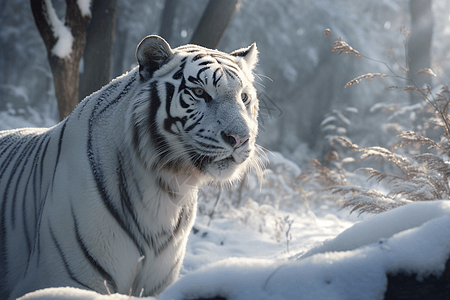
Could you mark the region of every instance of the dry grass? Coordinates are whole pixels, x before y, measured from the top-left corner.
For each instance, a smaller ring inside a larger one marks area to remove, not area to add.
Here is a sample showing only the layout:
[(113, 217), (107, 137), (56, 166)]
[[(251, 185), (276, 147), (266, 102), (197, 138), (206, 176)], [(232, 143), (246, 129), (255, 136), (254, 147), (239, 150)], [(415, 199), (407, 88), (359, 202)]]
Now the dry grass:
[[(359, 76), (348, 82), (345, 87), (359, 83), (364, 79), (368, 79), (367, 83), (376, 78), (392, 77), (404, 79), (408, 83), (404, 87), (392, 86), (386, 87), (385, 91), (404, 89), (403, 91), (416, 93), (421, 96), (426, 104), (425, 111), (429, 114), (420, 128), (431, 129), (441, 133), (439, 137), (434, 139), (427, 137), (425, 132), (403, 131), (396, 137), (400, 140), (394, 145), (392, 150), (377, 146), (369, 147), (360, 147), (344, 137), (339, 139), (354, 151), (361, 153), (360, 159), (374, 158), (386, 161), (394, 165), (398, 171), (393, 174), (387, 174), (372, 168), (361, 168), (356, 170), (370, 175), (368, 180), (374, 179), (378, 183), (385, 182), (390, 190), (386, 193), (376, 190), (353, 185), (347, 180), (344, 169), (332, 170), (324, 166), (317, 161), (312, 161), (313, 172), (309, 176), (326, 188), (340, 199), (341, 206), (350, 208), (361, 213), (378, 213), (414, 201), (422, 201), (442, 199), (450, 199), (450, 162), (446, 161), (450, 155), (450, 117), (449, 113), (450, 99), (450, 92), (448, 86), (443, 84), (439, 92), (434, 94), (429, 86), (420, 89), (414, 81), (414, 75), (410, 74), (408, 64), (408, 58), (402, 66), (395, 57), (395, 49), (389, 49), (388, 54), (399, 65), (399, 69), (406, 75), (397, 74), (387, 63), (369, 58), (361, 54), (339, 38), (335, 37), (332, 51), (338, 51), (338, 55), (344, 52), (375, 61), (385, 65), (391, 74), (377, 73), (370, 73)], [(402, 147), (414, 147), (416, 155), (408, 155), (408, 151), (401, 154), (392, 151)], [(430, 68), (425, 68), (416, 73), (436, 77), (435, 73)], [(405, 28), (400, 28), (404, 45), (406, 47), (409, 34)], [(397, 111), (402, 109), (398, 106), (393, 104), (384, 106), (384, 110)], [(331, 31), (328, 28), (325, 32), (326, 37), (334, 37)], [(338, 155), (332, 155), (332, 159), (339, 159)], [(390, 124), (394, 129), (396, 124)]]

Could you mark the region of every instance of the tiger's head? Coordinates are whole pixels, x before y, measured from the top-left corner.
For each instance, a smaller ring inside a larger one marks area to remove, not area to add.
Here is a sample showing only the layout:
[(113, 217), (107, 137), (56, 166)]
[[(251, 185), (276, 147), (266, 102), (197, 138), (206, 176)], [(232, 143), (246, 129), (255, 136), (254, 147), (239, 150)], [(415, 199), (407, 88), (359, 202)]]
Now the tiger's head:
[(261, 161), (256, 153), (259, 149), (255, 142), (258, 131), (258, 101), (252, 71), (256, 64), (258, 52), (255, 44), (235, 51), (230, 54), (194, 45), (187, 45), (172, 49), (167, 42), (158, 36), (146, 36), (137, 47), (136, 55), (139, 65), (139, 73), (141, 84), (133, 103), (130, 123), (133, 133), (133, 144), (139, 159), (151, 169), (168, 171), (176, 174), (183, 173), (198, 176), (209, 181), (230, 182), (238, 178), (252, 166), (258, 173), (261, 169)]

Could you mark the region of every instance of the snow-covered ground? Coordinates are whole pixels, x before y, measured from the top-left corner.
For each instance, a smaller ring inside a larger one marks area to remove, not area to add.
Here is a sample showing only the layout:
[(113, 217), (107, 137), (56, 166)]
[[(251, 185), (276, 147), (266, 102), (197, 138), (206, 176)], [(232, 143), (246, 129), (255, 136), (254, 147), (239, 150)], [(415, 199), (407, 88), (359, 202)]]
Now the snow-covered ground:
[[(241, 193), (241, 205), (235, 205), (237, 193), (222, 191), (218, 206), (214, 205), (219, 191), (214, 187), (204, 187), (200, 192), (198, 218), (190, 235), (180, 279), (158, 296), (158, 300), (175, 299), (206, 299), (220, 296), (229, 299), (298, 299), (300, 294), (302, 299), (383, 299), (387, 281), (386, 273), (394, 273), (400, 270), (417, 273), (419, 277), (442, 272), (450, 252), (450, 231), (442, 228), (450, 228), (450, 201), (415, 202), (375, 216), (366, 215), (360, 218), (345, 211), (338, 210), (337, 206), (327, 202), (307, 203), (299, 201), (297, 193), (289, 184), (290, 178), (300, 175), (300, 168), (277, 153), (270, 155), (266, 182), (261, 188), (252, 176), (248, 176), (248, 185)], [(107, 296), (72, 288), (52, 288), (27, 294), (20, 299), (77, 299), (82, 300), (137, 299), (126, 295)], [(17, 119), (0, 117), (0, 129), (34, 125)]]

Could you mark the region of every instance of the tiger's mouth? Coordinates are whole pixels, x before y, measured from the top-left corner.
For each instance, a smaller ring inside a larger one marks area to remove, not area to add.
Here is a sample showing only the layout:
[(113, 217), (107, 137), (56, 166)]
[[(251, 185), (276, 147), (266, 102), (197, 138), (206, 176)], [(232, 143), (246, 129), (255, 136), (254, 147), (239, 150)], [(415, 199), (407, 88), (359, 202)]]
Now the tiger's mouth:
[(236, 158), (234, 157), (233, 153), (228, 156), (224, 157), (223, 156), (215, 157), (217, 158), (213, 160), (213, 163), (234, 163), (238, 164), (238, 162)]
[(236, 153), (233, 153), (228, 156), (224, 157), (218, 157), (212, 162), (216, 164), (227, 165), (231, 166), (232, 165), (238, 165), (243, 163), (248, 157), (249, 156), (243, 156)]
[(232, 156), (234, 155), (231, 155), (223, 159), (219, 160), (218, 161), (218, 162), (231, 163), (237, 163), (236, 159)]

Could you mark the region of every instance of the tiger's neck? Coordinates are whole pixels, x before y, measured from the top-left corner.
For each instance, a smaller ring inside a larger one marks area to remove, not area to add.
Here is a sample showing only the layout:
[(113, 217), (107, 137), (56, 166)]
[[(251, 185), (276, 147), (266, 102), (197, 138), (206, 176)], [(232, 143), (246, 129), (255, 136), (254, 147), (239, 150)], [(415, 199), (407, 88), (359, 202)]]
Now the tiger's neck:
[(164, 170), (157, 170), (148, 168), (148, 165), (143, 164), (140, 158), (135, 155), (130, 156), (126, 164), (128, 169), (126, 173), (134, 177), (132, 181), (136, 182), (136, 195), (139, 194), (144, 205), (155, 218), (159, 218), (163, 215), (170, 219), (172, 216), (176, 216), (182, 208), (194, 209), (196, 205), (198, 191), (198, 187), (203, 183), (201, 175), (198, 171), (184, 172), (180, 172), (176, 173)]
[(157, 183), (159, 187), (167, 196), (174, 205), (181, 207), (188, 206), (192, 206), (192, 200), (197, 198), (198, 187), (201, 183), (200, 179), (196, 173), (186, 174), (181, 173), (175, 174), (168, 172), (163, 171), (157, 177)]

